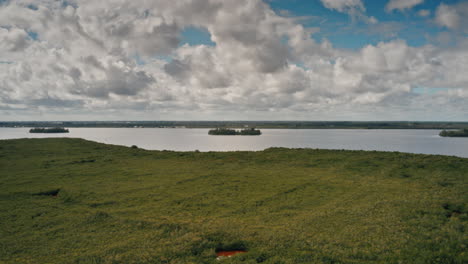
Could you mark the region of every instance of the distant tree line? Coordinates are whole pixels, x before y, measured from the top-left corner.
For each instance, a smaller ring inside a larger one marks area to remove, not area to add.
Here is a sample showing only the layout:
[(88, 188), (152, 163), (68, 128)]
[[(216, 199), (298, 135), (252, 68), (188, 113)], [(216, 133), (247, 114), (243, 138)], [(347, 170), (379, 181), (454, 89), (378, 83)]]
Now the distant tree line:
[(134, 128), (138, 128), (142, 127), (149, 128), (206, 128), (221, 127), (234, 129), (241, 127), (271, 128), (280, 129), (442, 129), (468, 129), (468, 122), (453, 122), (449, 121), (441, 122), (401, 121), (28, 121), (24, 122), (2, 121), (0, 127), (95, 127), (102, 127), (115, 128), (119, 127)]

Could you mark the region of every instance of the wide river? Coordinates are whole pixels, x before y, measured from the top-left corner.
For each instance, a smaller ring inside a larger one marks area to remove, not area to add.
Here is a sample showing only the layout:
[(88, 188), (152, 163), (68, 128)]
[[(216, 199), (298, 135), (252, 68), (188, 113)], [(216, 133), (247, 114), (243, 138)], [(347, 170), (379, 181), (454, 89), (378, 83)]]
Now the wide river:
[(67, 137), (82, 138), (103, 143), (129, 146), (136, 145), (141, 148), (152, 150), (166, 150), (189, 151), (197, 150), (206, 151), (262, 150), (271, 147), (306, 148), (394, 151), (416, 153), (450, 155), (468, 157), (468, 138), (445, 138), (437, 136), (440, 130), (399, 130), (395, 129), (385, 130), (345, 129), (262, 129), (262, 136), (208, 136), (208, 129), (158, 128), (70, 128), (70, 134), (29, 134), (29, 128), (0, 128), (0, 139), (29, 138), (58, 137)]

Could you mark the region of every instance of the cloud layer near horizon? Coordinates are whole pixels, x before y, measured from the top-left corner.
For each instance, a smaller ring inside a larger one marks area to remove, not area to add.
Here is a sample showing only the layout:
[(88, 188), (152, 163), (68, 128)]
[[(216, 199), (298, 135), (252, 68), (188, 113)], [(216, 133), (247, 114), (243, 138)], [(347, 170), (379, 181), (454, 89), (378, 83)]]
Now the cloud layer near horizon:
[[(455, 47), (446, 48), (429, 45), (411, 48), (401, 38), (366, 46), (359, 50), (337, 50), (327, 39), (317, 43), (311, 36), (318, 28), (306, 28), (291, 17), (280, 16), (271, 9), (269, 5), (259, 0), (234, 0), (126, 1), (120, 0), (104, 1), (79, 0), (63, 2), (48, 0), (17, 0), (0, 4), (0, 112), (3, 120), (26, 119), (293, 119), (370, 119), (467, 120), (468, 107), (468, 39), (460, 39)], [(442, 4), (438, 9), (435, 20), (439, 25), (460, 32), (466, 5), (455, 8)], [(181, 33), (185, 28), (195, 28), (208, 31), (215, 45), (180, 45)], [(360, 0), (345, 1), (321, 0), (327, 8), (368, 19), (364, 14), (365, 8)]]

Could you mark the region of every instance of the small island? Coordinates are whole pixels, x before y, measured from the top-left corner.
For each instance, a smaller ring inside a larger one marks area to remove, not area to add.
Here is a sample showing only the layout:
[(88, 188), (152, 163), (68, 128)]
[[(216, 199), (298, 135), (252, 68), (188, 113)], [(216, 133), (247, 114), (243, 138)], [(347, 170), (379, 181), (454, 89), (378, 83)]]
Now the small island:
[(31, 128), (29, 132), (32, 133), (69, 133), (69, 130), (62, 127), (52, 127), (50, 128)]
[(211, 135), (261, 135), (261, 131), (257, 129), (253, 128), (248, 128), (240, 130), (231, 129), (227, 128), (218, 128), (210, 130), (209, 130), (208, 134)]
[(444, 130), (439, 133), (440, 136), (443, 137), (468, 137), (468, 129), (463, 129), (461, 130)]

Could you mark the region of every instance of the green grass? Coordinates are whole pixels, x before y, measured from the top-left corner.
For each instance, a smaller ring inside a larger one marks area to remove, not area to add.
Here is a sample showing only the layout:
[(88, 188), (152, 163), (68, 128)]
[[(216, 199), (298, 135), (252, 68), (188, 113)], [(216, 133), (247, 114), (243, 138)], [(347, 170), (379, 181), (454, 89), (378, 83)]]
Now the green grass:
[[(22, 139), (0, 141), (0, 263), (118, 263), (393, 263), (467, 263), (467, 193), (468, 159), (454, 157), (381, 152), (347, 151), (273, 148), (258, 152), (187, 152), (153, 151), (102, 144), (79, 139)], [(216, 260), (216, 249), (246, 249), (248, 253), (222, 260)]]

